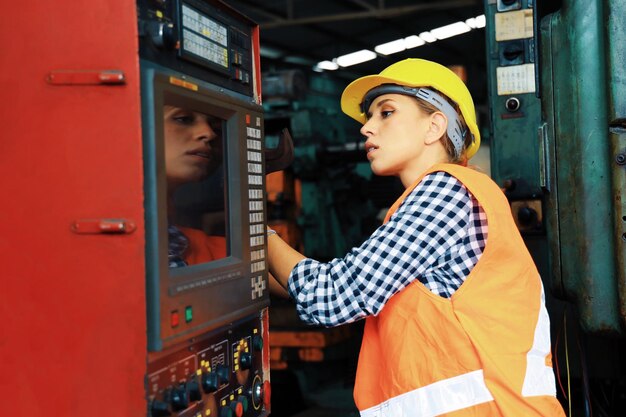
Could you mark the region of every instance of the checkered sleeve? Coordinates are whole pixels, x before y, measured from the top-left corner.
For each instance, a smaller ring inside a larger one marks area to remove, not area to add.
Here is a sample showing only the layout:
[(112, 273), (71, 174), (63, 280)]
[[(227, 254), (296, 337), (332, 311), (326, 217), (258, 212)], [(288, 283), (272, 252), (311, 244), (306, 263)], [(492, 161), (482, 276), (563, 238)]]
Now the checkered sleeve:
[(328, 327), (351, 322), (379, 313), (389, 299), (417, 278), (430, 290), (443, 297), (450, 297), (463, 282), (481, 255), (486, 239), (486, 217), (475, 199), (457, 179), (445, 172), (435, 172), (426, 176), (407, 197), (387, 223), (379, 227), (360, 247), (354, 248), (343, 258), (337, 258), (327, 263), (322, 263), (307, 258), (298, 263), (291, 273), (288, 284), (289, 293), (296, 301), (298, 314), (303, 321)]

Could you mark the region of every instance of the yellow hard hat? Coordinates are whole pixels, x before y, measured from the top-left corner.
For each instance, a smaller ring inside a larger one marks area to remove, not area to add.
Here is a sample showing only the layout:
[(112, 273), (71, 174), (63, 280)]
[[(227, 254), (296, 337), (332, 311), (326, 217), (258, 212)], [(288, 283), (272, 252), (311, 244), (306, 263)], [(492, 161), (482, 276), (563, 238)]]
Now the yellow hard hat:
[(478, 149), (480, 144), (480, 134), (476, 121), (476, 115), (473, 101), (468, 89), (460, 78), (448, 68), (437, 63), (421, 59), (415, 59), (411, 58), (400, 61), (384, 69), (380, 74), (362, 77), (354, 81), (345, 88), (341, 98), (341, 107), (343, 112), (352, 118), (363, 124), (366, 122), (366, 115), (361, 109), (361, 104), (367, 92), (383, 84), (393, 84), (410, 87), (430, 87), (436, 89), (457, 104), (472, 136), (473, 140), (466, 150), (467, 159), (472, 157)]

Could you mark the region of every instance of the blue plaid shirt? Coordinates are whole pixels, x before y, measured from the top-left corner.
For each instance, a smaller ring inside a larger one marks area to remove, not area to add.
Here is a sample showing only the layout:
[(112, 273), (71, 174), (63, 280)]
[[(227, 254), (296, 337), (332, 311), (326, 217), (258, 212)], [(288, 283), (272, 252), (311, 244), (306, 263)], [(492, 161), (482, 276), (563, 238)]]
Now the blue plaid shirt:
[(189, 240), (182, 232), (180, 229), (173, 225), (168, 225), (168, 260), (169, 268), (177, 268), (187, 266), (187, 264), (184, 258), (184, 254), (189, 245)]
[(446, 172), (435, 172), (426, 176), (407, 197), (387, 223), (381, 226), (359, 248), (354, 248), (343, 258), (324, 263), (309, 259), (301, 260), (292, 271), (288, 283), (289, 294), (296, 300), (298, 314), (304, 322), (325, 326), (334, 326), (355, 321), (371, 315), (377, 315), (392, 296), (417, 279), (436, 295), (448, 298), (460, 287), (482, 254), (487, 236), (487, 223), (484, 211), (460, 181)]

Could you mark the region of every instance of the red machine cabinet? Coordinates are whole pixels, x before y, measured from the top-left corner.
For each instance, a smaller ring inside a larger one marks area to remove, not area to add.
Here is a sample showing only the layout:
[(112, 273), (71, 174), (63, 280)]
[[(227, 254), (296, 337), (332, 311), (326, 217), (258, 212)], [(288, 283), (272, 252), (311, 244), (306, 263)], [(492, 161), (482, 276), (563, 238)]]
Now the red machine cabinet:
[(52, 2), (5, 2), (0, 34), (3, 44), (0, 54), (0, 85), (3, 101), (0, 112), (0, 176), (4, 195), (0, 220), (0, 252), (2, 271), (0, 342), (0, 415), (5, 416), (98, 416), (135, 417), (147, 414), (143, 382), (146, 365), (146, 328), (142, 156), (136, 6), (133, 1), (99, 0), (84, 2), (59, 0)]

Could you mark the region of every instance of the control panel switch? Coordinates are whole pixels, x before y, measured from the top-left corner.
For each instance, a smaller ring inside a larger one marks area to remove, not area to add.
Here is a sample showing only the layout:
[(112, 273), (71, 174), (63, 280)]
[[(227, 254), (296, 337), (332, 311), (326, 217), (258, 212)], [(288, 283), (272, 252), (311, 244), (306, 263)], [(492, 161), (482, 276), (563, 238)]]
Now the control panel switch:
[(216, 372), (209, 372), (203, 374), (201, 378), (201, 383), (203, 391), (208, 394), (217, 391), (219, 387), (218, 377)]
[(252, 355), (248, 352), (241, 352), (239, 361), (240, 365), (243, 370), (247, 370), (251, 368), (252, 364)]
[(189, 405), (189, 399), (187, 393), (186, 384), (180, 384), (179, 386), (172, 389), (170, 393), (170, 402), (173, 410), (180, 411), (186, 409)]

